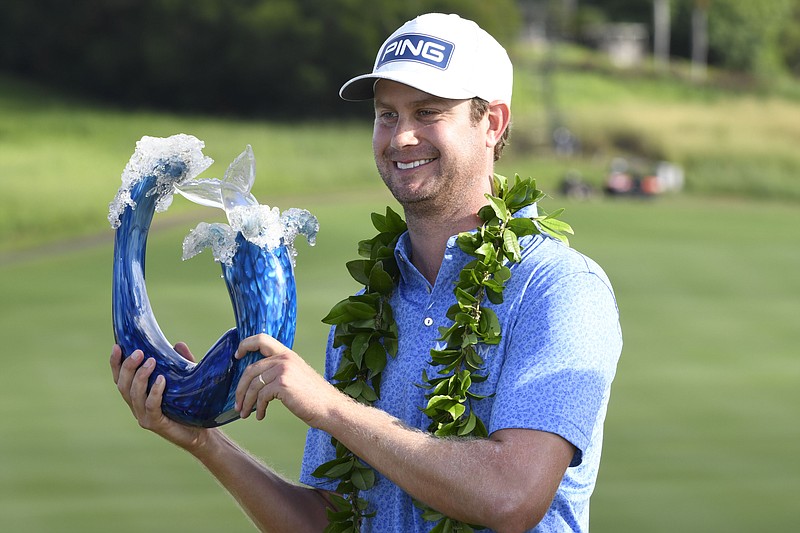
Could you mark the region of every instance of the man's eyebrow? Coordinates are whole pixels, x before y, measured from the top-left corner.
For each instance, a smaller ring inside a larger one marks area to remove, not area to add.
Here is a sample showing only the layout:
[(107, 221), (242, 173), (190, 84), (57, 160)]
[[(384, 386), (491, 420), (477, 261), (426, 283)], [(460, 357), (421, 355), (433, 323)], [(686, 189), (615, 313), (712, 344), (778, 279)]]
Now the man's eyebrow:
[[(435, 96), (429, 96), (410, 102), (410, 105), (414, 107), (423, 107), (431, 105), (441, 105), (450, 101), (448, 99)], [(375, 107), (394, 107), (378, 98), (374, 98), (374, 103)]]

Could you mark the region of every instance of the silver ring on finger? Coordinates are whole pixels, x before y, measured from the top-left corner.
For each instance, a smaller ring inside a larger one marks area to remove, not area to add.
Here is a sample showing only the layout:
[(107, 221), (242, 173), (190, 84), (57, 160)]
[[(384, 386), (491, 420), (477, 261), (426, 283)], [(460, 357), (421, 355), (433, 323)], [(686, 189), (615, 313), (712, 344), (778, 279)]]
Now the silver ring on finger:
[(258, 377), (259, 380), (263, 386), (266, 386), (266, 384), (261, 374), (259, 374)]

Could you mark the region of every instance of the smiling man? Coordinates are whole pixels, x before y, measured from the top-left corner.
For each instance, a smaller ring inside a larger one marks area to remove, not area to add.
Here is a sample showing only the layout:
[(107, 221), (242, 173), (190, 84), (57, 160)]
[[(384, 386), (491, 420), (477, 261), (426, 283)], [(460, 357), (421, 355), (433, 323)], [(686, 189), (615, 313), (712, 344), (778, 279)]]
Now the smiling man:
[[(426, 14), (406, 23), (388, 38), (377, 54), (373, 71), (346, 82), (340, 93), (345, 100), (375, 100), (373, 151), (380, 176), (404, 210), (408, 228), (393, 250), (400, 274), (389, 299), (398, 331), (398, 351), (383, 368), (380, 395), (371, 407), (355, 401), (332, 385), (345, 348), (330, 335), (324, 379), (297, 354), (266, 335), (244, 339), (238, 352), (259, 351), (266, 357), (246, 369), (237, 390), (237, 407), (245, 418), (254, 408), (258, 419), (263, 419), (269, 402), (276, 399), (310, 426), (300, 480), (305, 486), (289, 483), (247, 454), (217, 429), (187, 428), (167, 419), (159, 409), (165, 381), (159, 379), (147, 394), (147, 381), (155, 367), (140, 351), (120, 363), (119, 347), (112, 352), (111, 365), (118, 388), (141, 425), (192, 453), (228, 489), (259, 528), (265, 531), (321, 531), (327, 524), (338, 480), (319, 476), (318, 467), (336, 458), (332, 437), (376, 471), (374, 486), (361, 492), (366, 508), (357, 522), (359, 531), (404, 533), (429, 530), (434, 526), (415, 502), (466, 524), (478, 524), (499, 532), (560, 532), (589, 530), (589, 500), (597, 477), (607, 403), (622, 343), (617, 306), (609, 280), (597, 263), (544, 234), (519, 239), (520, 261), (510, 266), (502, 301), (490, 304), (503, 335), (500, 344), (480, 344), (476, 352), (485, 364), (482, 378), (469, 389), (476, 399), (469, 407), (486, 428), (485, 437), (443, 438), (430, 435), (422, 377), (440, 370), (430, 364), (431, 350), (442, 350), (440, 329), (453, 325), (448, 316), (454, 301), (453, 287), (472, 258), (458, 247), (455, 236), (480, 226), (478, 212), (493, 191), (493, 170), (509, 132), (513, 67), (504, 49), (475, 23), (453, 15)], [(535, 205), (518, 210), (516, 217), (536, 217)]]

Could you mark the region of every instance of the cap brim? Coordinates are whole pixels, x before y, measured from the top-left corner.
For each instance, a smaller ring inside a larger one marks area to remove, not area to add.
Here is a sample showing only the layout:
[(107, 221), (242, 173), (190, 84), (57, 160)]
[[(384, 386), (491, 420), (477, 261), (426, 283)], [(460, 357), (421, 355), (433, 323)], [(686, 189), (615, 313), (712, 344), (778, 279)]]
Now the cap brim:
[(345, 83), (340, 90), (339, 94), (342, 99), (349, 101), (362, 101), (374, 98), (374, 88), (377, 81), (384, 79), (404, 84), (437, 97), (452, 99), (467, 99), (477, 96), (474, 91), (461, 87), (442, 87), (441, 75), (435, 74), (429, 76), (419, 72), (413, 73), (406, 71), (387, 71), (380, 73), (374, 73), (358, 76)]
[(355, 77), (342, 86), (339, 92), (339, 96), (344, 100), (349, 101), (359, 101), (368, 100), (374, 98), (374, 86), (376, 82), (381, 77), (370, 74)]

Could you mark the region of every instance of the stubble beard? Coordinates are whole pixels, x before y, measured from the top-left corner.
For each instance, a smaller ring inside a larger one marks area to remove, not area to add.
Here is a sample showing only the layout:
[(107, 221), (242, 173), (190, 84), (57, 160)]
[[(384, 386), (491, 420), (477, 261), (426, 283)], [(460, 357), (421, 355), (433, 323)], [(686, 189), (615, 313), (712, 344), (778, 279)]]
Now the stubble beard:
[(395, 167), (390, 158), (385, 156), (379, 160), (376, 156), (376, 167), (389, 191), (402, 207), (407, 217), (420, 217), (429, 218), (443, 215), (453, 210), (456, 203), (476, 185), (476, 181), (482, 177), (469, 175), (473, 168), (469, 161), (464, 167), (467, 172), (467, 178), (459, 173), (459, 168), (454, 168), (450, 165), (442, 166), (441, 153), (431, 165), (440, 165), (438, 173), (429, 177), (415, 189), (408, 188), (394, 173)]

